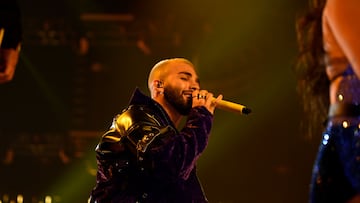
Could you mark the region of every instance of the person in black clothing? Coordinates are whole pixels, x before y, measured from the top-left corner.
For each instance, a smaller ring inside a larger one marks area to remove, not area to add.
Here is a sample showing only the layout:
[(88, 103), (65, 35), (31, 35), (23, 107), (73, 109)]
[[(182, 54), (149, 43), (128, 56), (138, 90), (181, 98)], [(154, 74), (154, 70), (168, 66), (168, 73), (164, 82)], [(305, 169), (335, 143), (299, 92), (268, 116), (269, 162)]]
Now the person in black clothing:
[[(193, 64), (188, 60), (181, 58), (174, 58), (160, 61), (153, 68), (149, 75), (148, 84), (151, 97), (146, 96), (137, 88), (134, 93), (127, 108), (121, 113), (115, 117), (109, 131), (104, 134), (96, 148), (98, 169), (96, 185), (90, 194), (90, 202), (95, 203), (143, 202), (204, 203), (208, 202), (201, 185), (196, 174), (196, 162), (207, 146), (215, 108), (218, 102), (222, 99), (222, 94), (213, 99), (213, 94), (200, 88), (199, 80)], [(178, 129), (183, 116), (188, 116), (183, 129)]]

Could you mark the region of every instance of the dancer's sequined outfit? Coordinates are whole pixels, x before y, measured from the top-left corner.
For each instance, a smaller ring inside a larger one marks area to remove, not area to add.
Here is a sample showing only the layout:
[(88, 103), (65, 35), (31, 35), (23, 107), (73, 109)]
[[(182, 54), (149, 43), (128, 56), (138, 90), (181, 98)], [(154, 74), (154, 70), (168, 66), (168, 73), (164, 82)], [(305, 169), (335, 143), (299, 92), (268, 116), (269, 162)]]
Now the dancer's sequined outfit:
[(356, 193), (360, 193), (360, 107), (360, 81), (353, 72), (351, 66), (349, 66), (343, 75), (345, 77), (340, 84), (337, 94), (337, 103), (330, 106), (329, 115), (329, 119), (326, 127), (313, 170), (313, 174), (311, 188), (310, 203), (342, 203), (346, 202)]

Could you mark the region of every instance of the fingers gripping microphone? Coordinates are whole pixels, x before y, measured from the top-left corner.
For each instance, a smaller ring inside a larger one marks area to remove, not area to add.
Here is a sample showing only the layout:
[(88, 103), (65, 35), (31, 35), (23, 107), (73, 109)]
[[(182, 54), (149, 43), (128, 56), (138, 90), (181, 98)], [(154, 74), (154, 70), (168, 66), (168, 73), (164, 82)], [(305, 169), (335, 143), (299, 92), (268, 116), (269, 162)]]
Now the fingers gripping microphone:
[[(251, 109), (243, 105), (239, 104), (224, 100), (221, 100), (217, 102), (217, 106), (216, 107), (223, 110), (232, 112), (240, 114), (244, 114), (246, 115), (251, 113)], [(213, 98), (214, 103), (216, 100), (216, 98)]]

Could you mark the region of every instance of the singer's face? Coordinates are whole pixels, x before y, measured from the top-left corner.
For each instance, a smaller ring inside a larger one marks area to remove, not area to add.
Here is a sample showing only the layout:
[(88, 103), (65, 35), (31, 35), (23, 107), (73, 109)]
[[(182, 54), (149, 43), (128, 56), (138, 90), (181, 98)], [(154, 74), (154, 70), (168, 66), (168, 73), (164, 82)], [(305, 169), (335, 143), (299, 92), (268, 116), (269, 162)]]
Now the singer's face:
[(166, 79), (164, 82), (164, 96), (167, 101), (182, 115), (187, 115), (192, 107), (192, 92), (197, 89), (200, 89), (199, 80), (197, 75), (193, 67), (185, 63), (178, 62), (170, 65), (171, 66)]

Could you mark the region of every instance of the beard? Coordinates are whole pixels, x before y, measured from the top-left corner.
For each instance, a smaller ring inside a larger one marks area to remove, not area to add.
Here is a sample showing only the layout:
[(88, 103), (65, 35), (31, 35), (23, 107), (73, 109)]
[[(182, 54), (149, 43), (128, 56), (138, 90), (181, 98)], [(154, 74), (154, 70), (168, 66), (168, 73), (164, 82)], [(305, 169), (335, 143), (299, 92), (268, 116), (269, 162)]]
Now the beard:
[(192, 107), (192, 99), (193, 98), (189, 97), (186, 99), (184, 99), (182, 92), (182, 91), (176, 88), (170, 86), (166, 86), (165, 88), (164, 86), (164, 96), (167, 101), (168, 102), (182, 115), (184, 116), (189, 114)]

